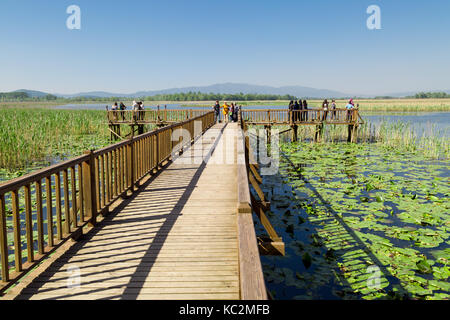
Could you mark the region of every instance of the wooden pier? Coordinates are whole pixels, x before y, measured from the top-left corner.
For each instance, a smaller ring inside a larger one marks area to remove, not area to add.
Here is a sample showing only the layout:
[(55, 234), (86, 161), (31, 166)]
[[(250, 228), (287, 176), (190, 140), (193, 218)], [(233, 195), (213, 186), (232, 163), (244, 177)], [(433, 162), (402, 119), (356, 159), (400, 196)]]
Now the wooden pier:
[[(267, 299), (252, 212), (252, 197), (249, 186), (248, 140), (243, 135), (242, 127), (236, 123), (215, 124), (213, 112), (208, 113), (150, 132), (41, 170), (0, 185), (0, 229), (2, 284), (3, 299)], [(177, 129), (185, 129), (192, 136), (188, 139), (178, 138), (172, 141)], [(25, 226), (25, 237), (21, 238), (22, 226)], [(24, 209), (18, 202), (25, 197)]]
[[(259, 254), (284, 254), (284, 244), (265, 214), (270, 207), (259, 185), (262, 181), (246, 132), (249, 125), (287, 125), (292, 127), (304, 124), (320, 125), (329, 121), (320, 111), (309, 110), (303, 114), (281, 110), (241, 111), (238, 123), (217, 124), (212, 111), (174, 111), (166, 112), (163, 119), (152, 111), (145, 111), (143, 116), (135, 119), (135, 112), (125, 113), (124, 118), (115, 120), (121, 111), (108, 111), (108, 124), (142, 125), (147, 122), (162, 123), (161, 128), (137, 136), (133, 136), (103, 149), (87, 152), (83, 155), (7, 182), (0, 185), (0, 262), (1, 266), (0, 299), (234, 299), (255, 300), (268, 299)], [(357, 112), (338, 111), (338, 117), (329, 120), (356, 127), (360, 118)], [(259, 219), (267, 234), (255, 235), (253, 215)]]
[(273, 126), (289, 126), (291, 129), (293, 141), (298, 141), (298, 136), (297, 134), (299, 126), (315, 126), (315, 130), (314, 141), (320, 141), (323, 135), (324, 125), (348, 125), (348, 142), (357, 142), (358, 127), (364, 122), (359, 113), (358, 109), (347, 110), (347, 109), (338, 108), (334, 110), (312, 109), (293, 111), (277, 109), (251, 110), (242, 110), (242, 119), (249, 125), (256, 125), (263, 126), (267, 131), (268, 140), (270, 143), (270, 131)]

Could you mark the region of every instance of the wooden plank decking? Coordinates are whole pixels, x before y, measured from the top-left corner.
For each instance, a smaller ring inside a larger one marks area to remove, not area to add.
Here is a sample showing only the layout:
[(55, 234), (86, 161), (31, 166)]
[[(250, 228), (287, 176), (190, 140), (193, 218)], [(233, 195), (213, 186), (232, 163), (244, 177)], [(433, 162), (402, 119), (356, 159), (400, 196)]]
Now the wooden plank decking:
[[(232, 123), (226, 126), (219, 124), (208, 130), (201, 141), (197, 141), (191, 148), (194, 157), (199, 158), (196, 151), (212, 152), (211, 158), (206, 162), (187, 163), (186, 160), (192, 153), (186, 152), (172, 163), (138, 193), (99, 224), (88, 234), (58, 258), (35, 279), (22, 282), (15, 293), (8, 294), (5, 298), (28, 299), (214, 299), (240, 299), (237, 217), (237, 167), (235, 159), (235, 138), (238, 131), (238, 124)], [(80, 287), (67, 287), (71, 282), (70, 268), (80, 268)]]

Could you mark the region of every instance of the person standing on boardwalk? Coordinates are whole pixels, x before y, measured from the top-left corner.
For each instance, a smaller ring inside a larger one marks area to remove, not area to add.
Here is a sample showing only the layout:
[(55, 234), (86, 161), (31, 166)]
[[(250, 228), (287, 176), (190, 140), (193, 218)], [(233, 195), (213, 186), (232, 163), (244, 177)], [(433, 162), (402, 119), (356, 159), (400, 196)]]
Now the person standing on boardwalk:
[(354, 104), (353, 99), (350, 99), (349, 102), (345, 108), (346, 108), (347, 112), (347, 121), (351, 121), (352, 120), (352, 116), (354, 107)]
[(301, 99), (298, 100), (299, 107), (299, 111), (297, 116), (297, 120), (301, 121), (305, 121), (304, 120), (303, 104)]
[(294, 102), (293, 109), (293, 121), (296, 122), (299, 120), (299, 116), (300, 106), (297, 100)]
[(302, 102), (303, 106), (304, 114), (303, 121), (308, 121), (308, 114), (307, 109), (308, 111), (308, 105), (306, 100), (303, 100), (303, 104)]
[[(293, 108), (294, 104), (292, 100), (291, 100), (288, 107), (288, 119), (289, 123), (291, 120), (290, 118), (293, 111)], [(292, 120), (293, 122), (293, 117)]]
[(138, 111), (138, 120), (144, 120), (144, 105), (142, 101), (141, 101), (137, 103), (138, 105), (137, 109)]
[(223, 106), (223, 110), (222, 110), (224, 118), (224, 122), (228, 122), (229, 117), (228, 112), (229, 114), (229, 108), (230, 108), (226, 101), (225, 101)]
[(139, 109), (139, 104), (134, 100), (132, 104), (133, 116), (133, 120), (135, 121), (137, 120), (137, 116)]
[(229, 120), (232, 122), (233, 122), (233, 117), (235, 110), (235, 103), (231, 103), (231, 106), (229, 114), (230, 118)]
[(220, 105), (218, 99), (213, 107), (215, 114), (215, 123), (220, 122)]
[(233, 121), (236, 122), (238, 121), (239, 109), (240, 111), (240, 106), (236, 105), (235, 104), (235, 108), (233, 116)]
[(113, 111), (113, 115), (116, 122), (118, 120), (117, 111), (118, 109), (118, 105), (116, 101), (112, 106), (111, 109)]
[(121, 116), (123, 121), (125, 121), (125, 113), (126, 107), (124, 103), (122, 102), (120, 102), (120, 107), (119, 107), (121, 111), (120, 110)]
[(332, 114), (331, 119), (333, 119), (331, 120), (336, 119), (336, 113), (337, 115), (336, 108), (336, 102), (333, 98), (331, 105)]
[(327, 99), (326, 98), (323, 102), (322, 106), (323, 112), (323, 114), (322, 121), (326, 121), (327, 119), (329, 104)]

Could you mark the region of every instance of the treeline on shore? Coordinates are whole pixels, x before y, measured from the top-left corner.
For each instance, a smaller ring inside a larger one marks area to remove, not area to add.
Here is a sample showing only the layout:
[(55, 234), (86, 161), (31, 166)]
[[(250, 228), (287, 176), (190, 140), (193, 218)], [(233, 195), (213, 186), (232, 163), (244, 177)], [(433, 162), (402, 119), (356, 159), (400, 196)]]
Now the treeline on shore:
[(412, 97), (418, 99), (441, 99), (450, 98), (450, 94), (448, 94), (444, 92), (421, 92)]
[[(196, 92), (189, 92), (185, 93), (161, 94), (151, 96), (146, 96), (136, 97), (134, 98), (144, 101), (212, 101), (216, 100), (223, 101), (257, 101), (296, 100), (300, 98), (292, 95), (258, 94), (246, 94), (242, 93), (234, 94), (208, 93)], [(19, 91), (17, 92), (10, 92), (4, 93), (0, 92), (0, 101), (6, 102), (23, 101), (60, 101), (67, 102), (108, 101), (112, 102), (119, 101), (124, 101), (134, 99), (131, 97), (98, 97), (86, 96), (66, 98), (57, 96), (50, 94), (38, 97), (32, 96), (28, 93)], [(404, 97), (403, 99), (440, 99), (450, 98), (450, 94), (443, 92), (420, 92), (413, 96)], [(375, 100), (382, 99), (402, 99), (389, 96), (380, 96), (374, 98)], [(307, 97), (302, 98), (311, 99)]]
[(60, 99), (56, 96), (49, 94), (39, 97), (33, 97), (28, 94), (29, 93), (23, 92), (10, 92), (4, 93), (0, 92), (0, 101), (52, 101)]
[[(160, 94), (152, 96), (136, 97), (140, 100), (149, 101), (203, 101), (224, 100), (245, 101), (268, 100), (294, 100), (297, 98), (292, 95), (255, 94), (246, 94), (242, 93), (236, 94), (226, 94), (194, 92), (188, 92), (186, 93)], [(31, 97), (27, 92), (11, 92), (7, 93), (0, 93), (0, 101), (47, 101), (58, 100), (75, 102), (94, 101), (110, 101), (112, 102), (122, 100), (128, 100), (133, 98), (127, 97), (91, 97), (87, 96), (67, 98), (59, 97), (50, 94), (40, 97)]]

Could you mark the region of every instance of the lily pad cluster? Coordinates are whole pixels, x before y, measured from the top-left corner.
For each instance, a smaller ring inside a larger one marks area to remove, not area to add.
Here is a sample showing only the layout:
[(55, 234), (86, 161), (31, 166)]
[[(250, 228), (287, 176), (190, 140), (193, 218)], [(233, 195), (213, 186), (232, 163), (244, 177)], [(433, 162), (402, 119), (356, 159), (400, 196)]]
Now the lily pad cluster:
[[(280, 170), (278, 175), (264, 177), (263, 189), (271, 205), (269, 218), (286, 243), (286, 257), (261, 257), (267, 285), (276, 299), (448, 299), (450, 291), (449, 278), (450, 274), (449, 217), (450, 207), (449, 160), (429, 161), (416, 154), (395, 154), (375, 145), (363, 144), (338, 144), (284, 143), (281, 147)], [(257, 226), (258, 233), (264, 233), (262, 226)]]

